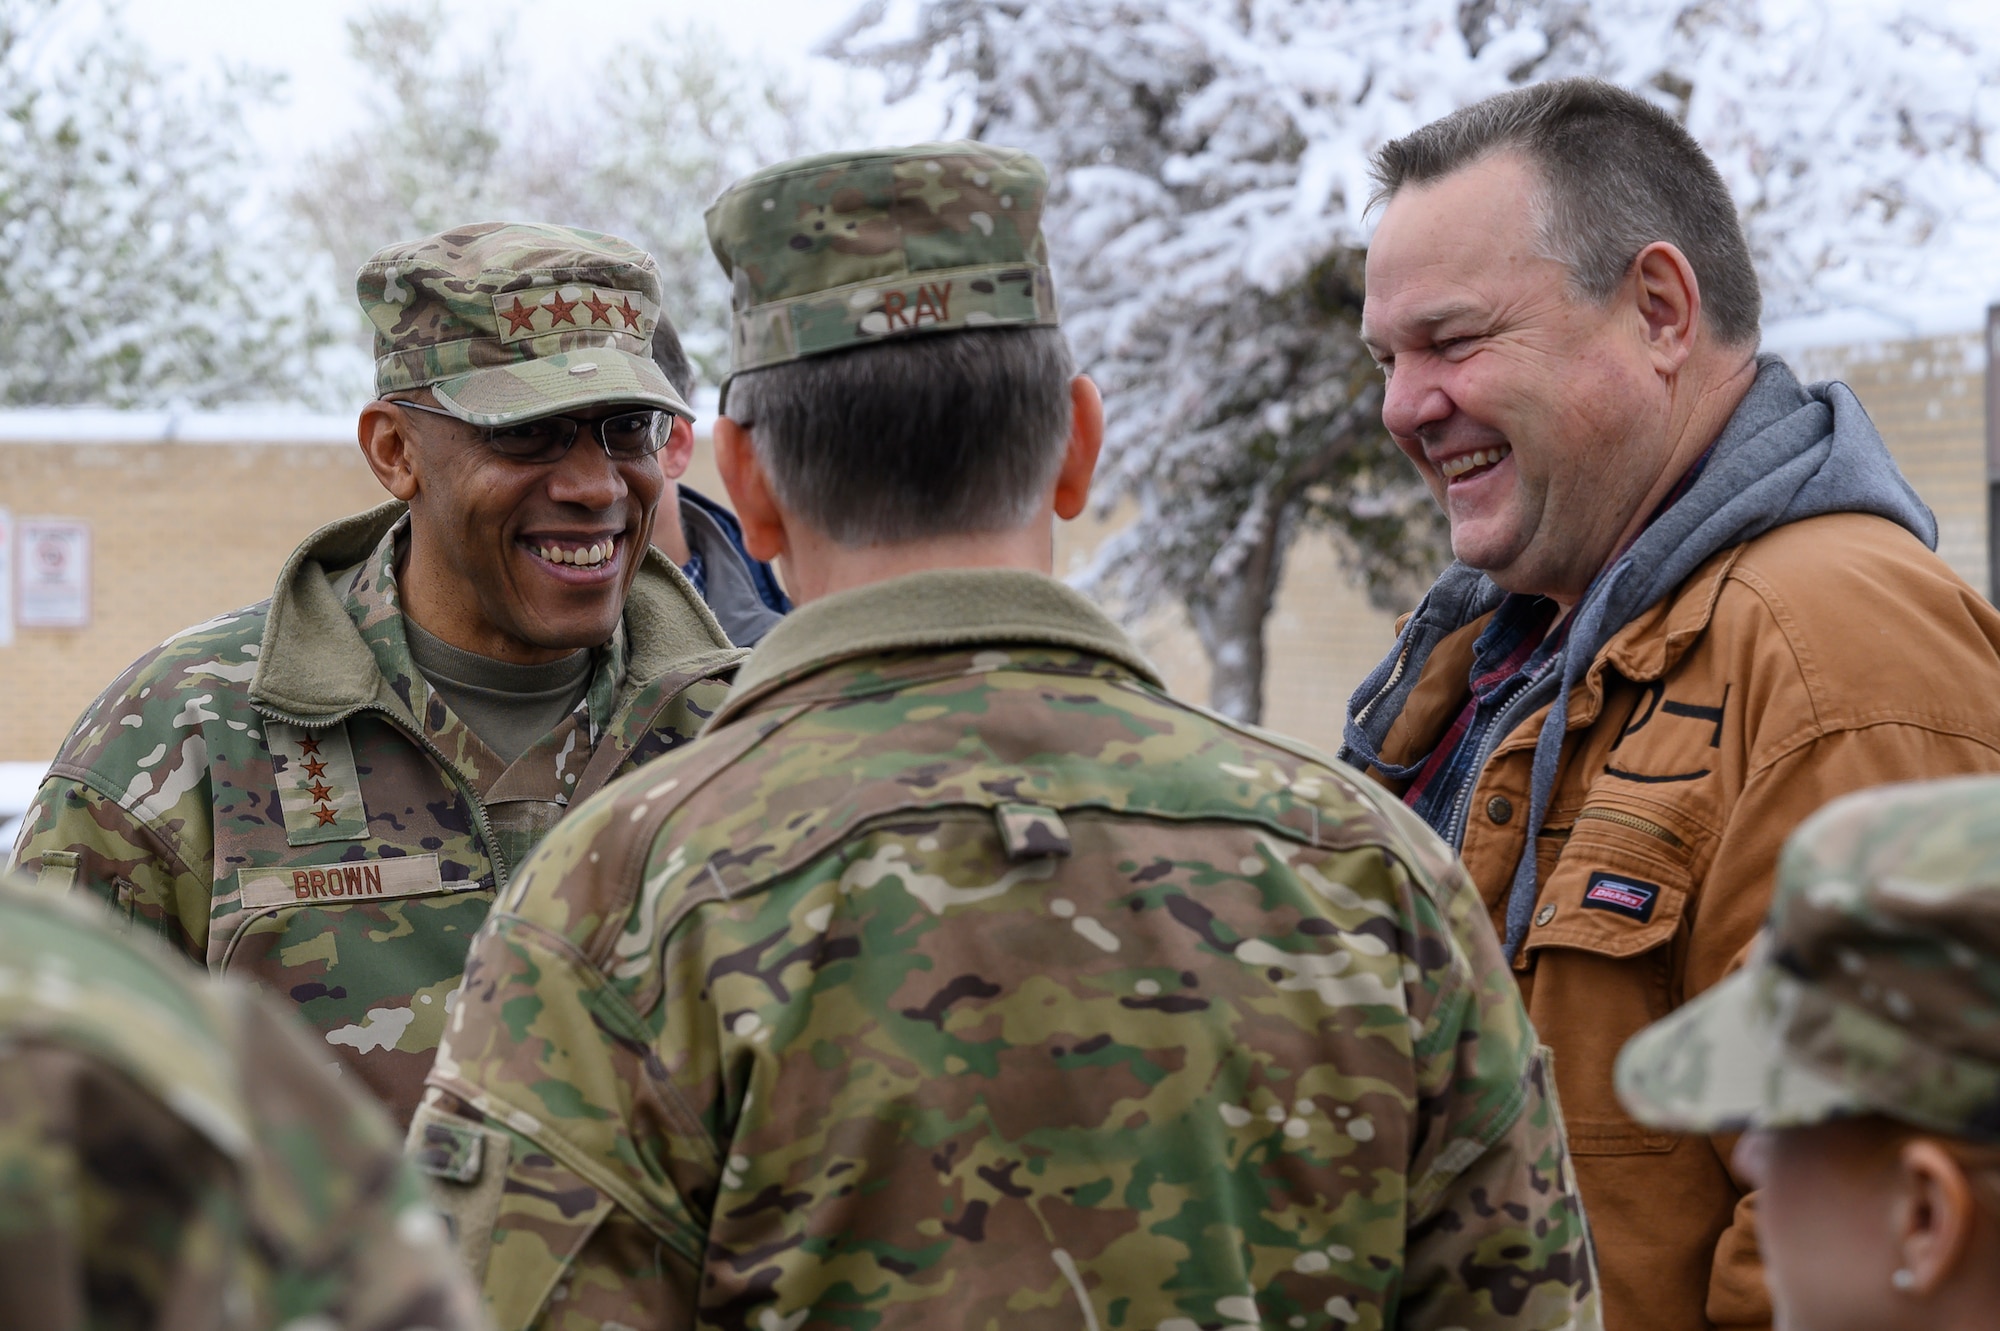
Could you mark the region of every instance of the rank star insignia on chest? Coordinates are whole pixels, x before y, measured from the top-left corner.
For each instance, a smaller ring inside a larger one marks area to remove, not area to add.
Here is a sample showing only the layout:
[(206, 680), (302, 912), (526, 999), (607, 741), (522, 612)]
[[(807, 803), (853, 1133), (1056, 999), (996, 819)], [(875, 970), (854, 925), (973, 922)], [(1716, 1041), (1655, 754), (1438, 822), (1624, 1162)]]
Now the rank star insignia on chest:
[(309, 733), (287, 723), (269, 722), (264, 729), (278, 786), (279, 802), (285, 825), (287, 844), (297, 846), (364, 839), (368, 836), (367, 815), (361, 794), (360, 779), (344, 724)]

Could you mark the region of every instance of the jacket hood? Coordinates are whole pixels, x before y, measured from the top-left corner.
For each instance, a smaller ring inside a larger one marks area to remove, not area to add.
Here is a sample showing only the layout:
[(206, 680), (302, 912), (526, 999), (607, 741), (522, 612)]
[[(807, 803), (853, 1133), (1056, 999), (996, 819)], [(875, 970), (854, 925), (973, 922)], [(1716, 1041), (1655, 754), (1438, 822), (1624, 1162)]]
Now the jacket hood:
[[(253, 702), (301, 719), (336, 716), (377, 704), (400, 715), (402, 707), (350, 615), (336, 577), (370, 558), (408, 510), (400, 501), (391, 501), (315, 530), (286, 560), (274, 588), (250, 695)], [(636, 686), (696, 661), (707, 665), (736, 656), (726, 635), (672, 562), (650, 547), (628, 594), (624, 615), (627, 645), (627, 695)]]
[[(1936, 519), (1904, 478), (1852, 390), (1838, 382), (1803, 385), (1779, 357), (1759, 356), (1755, 380), (1713, 445), (1706, 465), (1693, 485), (1599, 576), (1575, 608), (1561, 664), (1531, 695), (1536, 705), (1568, 696), (1605, 644), (1624, 626), (1672, 593), (1709, 557), (1786, 524), (1829, 513), (1864, 512), (1896, 522), (1935, 550)], [(1415, 773), (1380, 761), (1379, 748), (1415, 685), (1427, 657), (1443, 638), (1498, 606), (1506, 594), (1484, 574), (1457, 563), (1443, 573), (1405, 625), (1390, 656), (1362, 684), (1350, 701), (1341, 757), (1400, 778)], [(1569, 708), (1551, 707), (1535, 755), (1526, 845), (1534, 845), (1555, 779)], [(1508, 908), (1508, 954), (1516, 950), (1534, 900), (1534, 856), (1522, 856)]]

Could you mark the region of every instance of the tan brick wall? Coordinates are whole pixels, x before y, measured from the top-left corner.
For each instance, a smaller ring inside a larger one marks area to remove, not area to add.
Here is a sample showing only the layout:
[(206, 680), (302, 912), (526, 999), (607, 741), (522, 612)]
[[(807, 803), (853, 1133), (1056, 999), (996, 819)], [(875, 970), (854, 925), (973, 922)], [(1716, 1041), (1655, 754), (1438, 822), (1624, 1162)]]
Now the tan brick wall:
[[(47, 759), (82, 707), (137, 654), (182, 627), (267, 595), (276, 569), (298, 540), (317, 525), (377, 502), (382, 495), (351, 444), (0, 444), (0, 503), (15, 515), (81, 518), (91, 522), (94, 542), (94, 622), (84, 631), (18, 629), (14, 646), (0, 649), (0, 761)], [(1806, 378), (1841, 377), (1855, 388), (1909, 479), (1940, 517), (1942, 554), (1973, 586), (1986, 590), (1983, 363), (1979, 333), (1870, 347), (1822, 349), (1792, 357)], [(1308, 536), (1292, 552), (1269, 627), (1266, 724), (1324, 748), (1337, 746), (1345, 698), (1392, 643), (1392, 616), (1370, 608), (1325, 536)], [(1208, 670), (1184, 616), (1162, 612), (1138, 627), (1137, 635), (1177, 692), (1205, 701)], [(1108, 528), (1099, 521), (1069, 525), (1059, 534), (1057, 568), (1067, 573), (1081, 567)], [(723, 494), (703, 448), (688, 478), (713, 496)]]
[(1850, 385), (1866, 407), (1908, 480), (1938, 516), (1940, 556), (1983, 594), (1988, 592), (1985, 451), (1985, 357), (1982, 332), (1972, 332), (1876, 345), (1818, 348), (1789, 358), (1804, 379), (1838, 379)]
[(137, 655), (182, 628), (268, 595), (279, 565), (299, 540), (316, 526), (386, 498), (353, 444), (0, 444), (0, 503), (16, 517), (47, 516), (88, 520), (92, 530), (92, 624), (82, 630), (16, 629), (14, 645), (0, 648), (5, 703), (0, 703), (0, 761), (48, 760), (84, 706)]

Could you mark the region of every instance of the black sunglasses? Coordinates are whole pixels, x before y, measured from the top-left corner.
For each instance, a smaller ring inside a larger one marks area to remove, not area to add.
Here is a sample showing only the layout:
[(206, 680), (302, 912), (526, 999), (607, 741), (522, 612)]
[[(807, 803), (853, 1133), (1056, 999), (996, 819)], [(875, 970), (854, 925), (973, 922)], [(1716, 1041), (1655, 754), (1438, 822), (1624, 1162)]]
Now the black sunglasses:
[[(528, 463), (552, 463), (566, 456), (582, 428), (587, 426), (608, 457), (615, 461), (634, 461), (656, 454), (668, 442), (669, 430), (663, 421), (670, 413), (659, 409), (642, 409), (587, 422), (564, 416), (550, 416), (482, 430), (484, 444), (507, 459)], [(449, 411), (415, 402), (387, 399), (397, 406), (467, 423)]]

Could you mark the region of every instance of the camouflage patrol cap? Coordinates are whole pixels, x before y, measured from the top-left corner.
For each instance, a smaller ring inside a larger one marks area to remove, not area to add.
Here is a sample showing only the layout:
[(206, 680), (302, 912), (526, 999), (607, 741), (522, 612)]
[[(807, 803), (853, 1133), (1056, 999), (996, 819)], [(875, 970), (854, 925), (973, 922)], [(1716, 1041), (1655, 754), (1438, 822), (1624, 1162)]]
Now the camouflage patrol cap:
[(616, 237), (557, 225), (490, 222), (467, 225), (380, 250), (357, 272), (358, 301), (374, 327), (377, 395), (430, 386), (441, 405), (469, 423), (496, 427), (592, 404), (643, 403), (692, 419), (693, 413), (650, 356), (651, 337), (661, 316), (662, 288), (657, 266), (647, 253)]
[(1799, 826), (1782, 853), (1773, 908), (1746, 967), (1629, 1041), (1617, 1063), (1618, 1092), (1635, 1118), (1657, 1126), (1703, 1132), (1802, 1126), (1856, 1114), (1879, 1113), (1931, 1130), (1977, 1141), (2000, 1142), (2000, 778), (1974, 777), (1882, 787), (1836, 801)]
[(768, 168), (725, 189), (705, 214), (711, 246), (732, 282), (732, 374), (879, 341), (892, 336), (1000, 326), (1055, 325), (1059, 320), (1040, 222), (1048, 183), (1043, 165), (1028, 152), (967, 141), (810, 156)]

